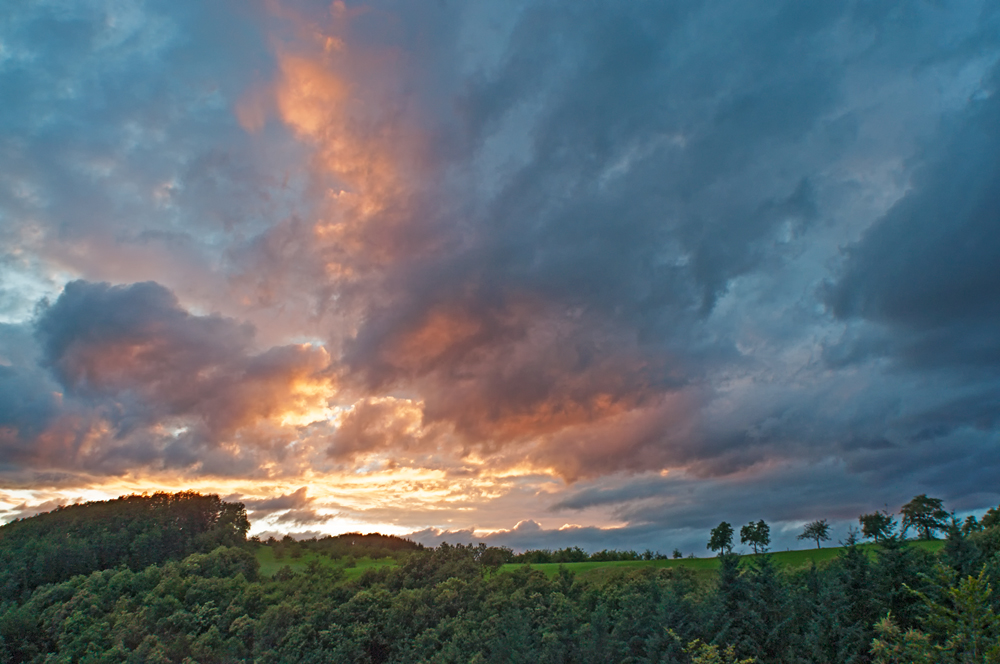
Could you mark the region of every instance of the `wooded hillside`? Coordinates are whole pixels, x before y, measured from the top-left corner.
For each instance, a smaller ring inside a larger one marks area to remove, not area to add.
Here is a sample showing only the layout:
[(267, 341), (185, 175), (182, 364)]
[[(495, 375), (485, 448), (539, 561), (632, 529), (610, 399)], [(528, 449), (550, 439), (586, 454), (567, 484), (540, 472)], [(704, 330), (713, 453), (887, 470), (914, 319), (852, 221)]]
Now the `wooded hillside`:
[[(10, 596), (0, 605), (0, 664), (60, 662), (204, 664), (314, 662), (372, 663), (449, 662), (746, 664), (967, 662), (1000, 663), (1000, 599), (990, 582), (1000, 577), (1000, 525), (964, 530), (953, 520), (943, 545), (933, 551), (893, 533), (863, 547), (851, 538), (835, 556), (820, 565), (779, 566), (771, 554), (751, 556), (722, 553), (716, 569), (702, 574), (654, 558), (645, 569), (623, 569), (593, 581), (562, 568), (550, 575), (526, 565), (508, 567), (486, 545), (421, 548), (398, 538), (368, 537), (351, 546), (351, 537), (264, 544), (243, 539), (246, 523), (241, 506), (194, 494), (128, 498), (87, 507), (68, 508), (1, 528), (5, 556), (21, 550), (32, 555), (32, 570), (68, 551), (94, 549), (87, 564), (111, 566)], [(394, 560), (350, 575), (353, 553), (337, 565), (328, 564), (341, 545), (354, 550), (362, 543)], [(140, 547), (149, 547), (165, 558), (178, 552), (171, 536), (194, 548), (237, 543), (142, 567)], [(281, 544), (286, 550), (281, 559), (292, 562), (270, 577), (260, 575), (257, 552)]]
[(233, 546), (244, 542), (250, 525), (242, 503), (226, 503), (216, 495), (202, 495), (195, 492), (183, 492), (173, 494), (131, 495), (112, 500), (61, 507), (53, 511), (0, 526), (0, 601), (16, 599), (40, 585), (60, 582), (77, 575), (122, 566), (137, 571), (152, 565), (178, 559), (199, 551), (210, 551), (220, 545)]

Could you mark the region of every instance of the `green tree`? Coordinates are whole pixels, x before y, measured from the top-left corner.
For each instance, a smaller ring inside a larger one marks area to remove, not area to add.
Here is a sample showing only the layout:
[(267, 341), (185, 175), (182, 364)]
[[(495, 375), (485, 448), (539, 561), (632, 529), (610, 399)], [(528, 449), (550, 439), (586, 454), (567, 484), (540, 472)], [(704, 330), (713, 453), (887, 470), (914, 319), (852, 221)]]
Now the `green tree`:
[(974, 515), (969, 515), (964, 521), (961, 527), (961, 531), (963, 535), (967, 536), (973, 533), (983, 530), (983, 526)]
[(985, 568), (976, 576), (969, 575), (955, 583), (955, 571), (938, 565), (936, 593), (914, 592), (924, 603), (924, 625), (928, 628), (927, 632), (910, 629), (904, 632), (892, 622), (891, 613), (876, 626), (878, 636), (873, 643), (872, 651), (876, 664), (888, 664), (918, 662), (930, 662), (946, 664), (972, 664), (1000, 662), (1000, 622), (991, 605), (992, 588), (985, 578)]
[(768, 525), (762, 520), (755, 523), (751, 522), (741, 528), (740, 535), (742, 544), (750, 544), (753, 548), (755, 554), (759, 552), (766, 552), (770, 542), (770, 530)]
[(939, 582), (942, 588), (937, 599), (928, 593), (917, 593), (926, 605), (927, 613), (924, 622), (932, 636), (936, 636), (941, 642), (937, 649), (945, 655), (942, 661), (966, 663), (1000, 662), (1000, 620), (991, 605), (992, 589), (986, 578), (985, 568), (976, 576), (967, 575), (955, 584), (955, 572), (940, 565), (937, 569)]
[(964, 533), (957, 520), (953, 519), (949, 525), (946, 539), (942, 554), (944, 558), (951, 567), (962, 575), (970, 575), (980, 568), (980, 553), (978, 549)]
[(947, 528), (949, 513), (943, 509), (943, 500), (936, 498), (930, 498), (925, 494), (921, 494), (915, 497), (901, 508), (903, 534), (911, 527), (916, 528), (924, 540), (934, 539), (934, 532)]
[(806, 615), (811, 614), (804, 641), (809, 649), (799, 661), (834, 662), (841, 664), (860, 664), (870, 662), (869, 652), (874, 634), (873, 626), (879, 615), (885, 614), (874, 587), (875, 583), (872, 561), (856, 544), (847, 545), (822, 573), (814, 564), (806, 573), (811, 590), (808, 604), (801, 608), (792, 608), (795, 613)]
[(732, 553), (724, 553), (719, 556), (718, 584), (714, 598), (714, 609), (710, 628), (711, 642), (733, 645), (736, 653), (742, 656), (756, 656), (758, 649), (758, 639), (762, 629), (761, 616), (756, 612), (757, 606), (751, 581), (740, 569), (740, 557)]
[(928, 635), (913, 629), (903, 632), (899, 626), (892, 620), (892, 616), (889, 614), (875, 625), (877, 635), (872, 644), (872, 652), (874, 664), (935, 664), (937, 661)]
[(753, 664), (758, 661), (754, 658), (738, 659), (735, 653), (735, 647), (731, 645), (725, 648), (719, 646), (714, 644), (706, 644), (700, 640), (696, 639), (685, 648), (684, 652), (690, 655), (692, 664)]
[(820, 542), (830, 540), (829, 531), (830, 529), (826, 519), (822, 519), (806, 524), (802, 533), (796, 537), (800, 540), (814, 540), (817, 545), (817, 549), (821, 548)]
[(714, 552), (719, 552), (723, 554), (731, 553), (733, 546), (734, 531), (731, 525), (727, 522), (721, 522), (718, 526), (710, 531), (710, 539), (706, 547)]
[(983, 529), (994, 527), (1000, 525), (1000, 506), (988, 510), (980, 522)]
[(487, 547), (479, 556), (479, 562), (489, 573), (494, 574), (506, 563), (513, 561), (514, 557), (514, 553), (509, 547)]
[(862, 533), (865, 538), (873, 539), (877, 543), (892, 535), (896, 527), (897, 523), (890, 513), (886, 511), (876, 511), (876, 512), (859, 516), (859, 522), (862, 528)]

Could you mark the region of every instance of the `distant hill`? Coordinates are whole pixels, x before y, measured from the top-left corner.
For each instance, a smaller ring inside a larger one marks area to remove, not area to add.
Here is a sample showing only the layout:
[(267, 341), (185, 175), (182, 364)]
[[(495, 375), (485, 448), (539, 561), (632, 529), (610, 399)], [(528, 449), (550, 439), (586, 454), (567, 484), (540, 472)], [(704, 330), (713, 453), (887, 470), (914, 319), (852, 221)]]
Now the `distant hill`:
[(317, 548), (339, 549), (349, 553), (353, 552), (357, 555), (366, 555), (358, 552), (365, 550), (394, 551), (410, 551), (424, 549), (423, 545), (416, 543), (411, 540), (391, 535), (384, 535), (377, 533), (368, 534), (352, 533), (348, 533), (335, 536), (321, 538), (316, 541)]
[(24, 598), (37, 586), (68, 580), (73, 576), (123, 565), (134, 571), (169, 560), (179, 559), (196, 552), (205, 552), (221, 545), (231, 546), (244, 542), (249, 525), (244, 504), (223, 502), (218, 496), (190, 492), (131, 495), (110, 500), (60, 507), (54, 511), (15, 521), (0, 527), (0, 601)]
[(276, 559), (280, 560), (286, 557), (297, 558), (307, 551), (333, 558), (347, 557), (345, 556), (379, 558), (395, 555), (402, 552), (424, 550), (423, 545), (401, 537), (376, 533), (367, 534), (355, 533), (347, 533), (338, 535), (297, 541), (286, 535), (281, 541), (271, 538), (262, 543), (269, 545)]

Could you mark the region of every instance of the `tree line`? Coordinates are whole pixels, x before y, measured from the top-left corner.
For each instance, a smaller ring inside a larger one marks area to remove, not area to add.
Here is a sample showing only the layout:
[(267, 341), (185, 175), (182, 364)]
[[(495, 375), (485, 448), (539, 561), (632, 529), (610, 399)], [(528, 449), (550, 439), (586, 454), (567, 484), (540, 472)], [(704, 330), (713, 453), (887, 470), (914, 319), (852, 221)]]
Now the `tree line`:
[[(935, 539), (935, 534), (953, 527), (958, 528), (965, 536), (1000, 524), (1000, 508), (990, 508), (981, 522), (973, 515), (968, 516), (962, 523), (958, 523), (953, 514), (945, 510), (943, 500), (920, 494), (901, 507), (900, 512), (902, 519), (899, 537), (905, 538), (910, 527), (917, 531), (919, 539), (928, 540)], [(899, 521), (887, 510), (859, 515), (860, 534), (863, 538), (873, 540), (876, 544), (896, 536)], [(746, 524), (740, 530), (740, 542), (752, 547), (754, 554), (767, 552), (771, 541), (769, 524), (762, 520)], [(735, 530), (730, 523), (724, 521), (710, 531), (707, 549), (720, 554), (733, 553)], [(813, 541), (819, 549), (822, 542), (830, 540), (830, 527), (826, 518), (806, 523), (797, 539)], [(848, 537), (857, 538), (858, 532), (854, 530)]]
[(111, 500), (66, 506), (29, 518), (16, 520), (0, 527), (0, 601), (15, 599), (44, 584), (61, 582), (79, 574), (122, 566), (135, 571), (197, 552), (208, 552), (221, 545), (234, 546), (244, 542), (250, 526), (244, 504), (225, 502), (217, 496), (188, 491), (176, 493), (157, 492), (152, 495), (130, 495)]
[[(796, 568), (779, 568), (767, 554), (750, 558), (722, 552), (718, 572), (700, 573), (684, 567), (619, 568), (600, 580), (585, 580), (562, 568), (550, 576), (527, 564), (499, 572), (497, 546), (444, 544), (430, 549), (381, 537), (364, 540), (371, 555), (392, 555), (399, 564), (370, 569), (350, 581), (342, 568), (323, 564), (313, 555), (299, 572), (287, 567), (272, 579), (260, 575), (256, 551), (267, 543), (246, 540), (133, 569), (123, 562), (6, 597), (0, 603), (0, 664), (28, 662), (195, 662), (202, 664), (305, 662), (559, 662), (606, 662), (699, 664), (832, 662), (894, 664), (917, 662), (1000, 662), (1000, 599), (990, 583), (1000, 575), (1000, 526), (996, 509), (974, 525), (949, 519), (940, 553), (933, 553), (904, 539), (899, 530), (883, 531), (876, 547), (862, 547), (850, 536), (833, 561)], [(321, 539), (285, 546), (317, 551), (347, 542)], [(41, 540), (59, 539), (59, 531), (49, 530)], [(91, 529), (94, 545), (101, 545), (98, 529)], [(0, 546), (6, 536), (6, 526), (0, 528)]]
[(345, 581), (343, 569), (317, 564), (269, 579), (260, 576), (252, 546), (226, 547), (134, 571), (122, 566), (39, 587), (23, 602), (0, 605), (0, 662), (197, 662), (201, 664), (312, 662), (525, 662), (607, 662), (699, 664), (750, 662), (785, 664), (828, 662), (895, 664), (915, 662), (996, 662), (1000, 654), (997, 596), (987, 581), (1000, 573), (1000, 527), (965, 534), (951, 529), (942, 554), (933, 554), (893, 535), (873, 555), (851, 542), (828, 565), (779, 570), (768, 555), (751, 558), (722, 554), (718, 573), (706, 578), (684, 567), (623, 569), (605, 582), (582, 581), (564, 568), (551, 577), (525, 564), (505, 573), (491, 573), (482, 559), (486, 546), (450, 545), (400, 554), (400, 565), (368, 570), (356, 580)]

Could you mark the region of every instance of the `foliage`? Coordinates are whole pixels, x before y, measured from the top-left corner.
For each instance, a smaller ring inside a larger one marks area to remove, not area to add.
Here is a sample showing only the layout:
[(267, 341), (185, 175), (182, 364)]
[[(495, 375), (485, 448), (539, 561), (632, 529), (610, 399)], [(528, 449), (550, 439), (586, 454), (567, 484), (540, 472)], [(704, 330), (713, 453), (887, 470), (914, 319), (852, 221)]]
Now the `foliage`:
[(877, 543), (886, 538), (892, 536), (898, 523), (888, 511), (877, 511), (876, 512), (861, 515), (858, 520), (862, 528), (862, 533), (865, 538), (873, 539)]
[(800, 569), (777, 566), (774, 553), (748, 561), (730, 553), (707, 561), (721, 566), (708, 577), (683, 568), (655, 568), (689, 561), (629, 561), (569, 563), (573, 565), (625, 565), (611, 581), (593, 584), (562, 569), (548, 575), (521, 565), (501, 574), (489, 571), (491, 555), (508, 556), (508, 552), (484, 546), (447, 545), (401, 553), (395, 566), (367, 567), (352, 581), (341, 566), (320, 564), (326, 558), (312, 550), (270, 578), (259, 576), (251, 547), (225, 548), (137, 571), (122, 568), (100, 571), (36, 589), (25, 602), (0, 606), (0, 662), (84, 661), (105, 662), (280, 662), (676, 662), (742, 662), (867, 661), (878, 616), (898, 610), (882, 587), (900, 587), (915, 606), (901, 613), (903, 630), (915, 626), (923, 602), (901, 584), (929, 593), (934, 557), (913, 545), (898, 542), (898, 549), (872, 560), (862, 547), (852, 547), (822, 566)]
[(802, 533), (796, 537), (800, 540), (815, 540), (818, 549), (820, 546), (821, 541), (827, 541), (830, 539), (829, 532), (830, 529), (826, 519), (809, 522), (804, 528)]
[(877, 624), (878, 637), (873, 642), (872, 650), (876, 663), (929, 662), (947, 664), (1000, 663), (1000, 621), (992, 606), (992, 589), (985, 577), (985, 569), (976, 576), (967, 576), (956, 583), (954, 570), (939, 565), (936, 571), (936, 583), (925, 592), (914, 592), (924, 603), (925, 617), (921, 620), (927, 632), (911, 628), (903, 632), (893, 621), (890, 613)]
[(770, 527), (762, 520), (755, 523), (751, 522), (741, 528), (740, 535), (741, 539), (741, 543), (751, 545), (755, 554), (759, 552), (766, 552), (770, 542)]
[(879, 637), (873, 641), (872, 650), (875, 664), (933, 664), (937, 662), (928, 635), (911, 628), (904, 632), (891, 620), (891, 614), (889, 614), (877, 623), (876, 628)]
[(755, 658), (737, 659), (734, 647), (730, 645), (724, 649), (720, 649), (718, 645), (703, 643), (700, 639), (696, 639), (689, 644), (684, 652), (691, 655), (691, 660), (692, 664), (753, 664), (757, 661)]
[(967, 536), (973, 533), (983, 530), (983, 526), (974, 515), (971, 515), (966, 517), (961, 527), (961, 531), (963, 535)]
[(949, 513), (943, 509), (943, 500), (936, 498), (931, 498), (924, 494), (920, 494), (903, 506), (900, 511), (903, 517), (902, 526), (904, 534), (910, 526), (916, 528), (921, 538), (926, 540), (933, 539), (936, 531), (947, 528)]
[(730, 523), (723, 521), (717, 527), (712, 529), (710, 533), (710, 537), (707, 548), (722, 555), (731, 553), (733, 546), (733, 541), (734, 531)]
[[(955, 523), (956, 543), (914, 543), (890, 536), (878, 545), (851, 544), (843, 549), (760, 555), (752, 559), (729, 553), (699, 560), (627, 560), (550, 563), (550, 574), (510, 562), (517, 556), (503, 547), (443, 544), (435, 549), (401, 545), (377, 567), (369, 555), (331, 558), (317, 540), (272, 542), (265, 548), (253, 542), (201, 552), (134, 571), (123, 564), (40, 587), (0, 604), (0, 662), (167, 662), (211, 664), (302, 662), (400, 663), (405, 662), (609, 662), (693, 664), (921, 662), (997, 662), (997, 598), (986, 578), (1000, 571), (1000, 527), (963, 535)], [(257, 556), (278, 546), (286, 547), (285, 565), (270, 577), (260, 574)], [(602, 567), (615, 573), (598, 581), (572, 574), (564, 565)], [(779, 561), (806, 561), (810, 557), (823, 563), (796, 567)], [(960, 567), (979, 564), (977, 575), (962, 575)], [(572, 548), (558, 555), (580, 558)]]
[(29, 518), (17, 520), (0, 527), (0, 600), (20, 599), (39, 585), (61, 582), (76, 575), (123, 565), (134, 571), (170, 560), (175, 560), (197, 551), (209, 551), (220, 545), (232, 546), (244, 542), (249, 525), (243, 504), (223, 502), (217, 495), (202, 495), (191, 491), (173, 494), (131, 495), (112, 500), (67, 506)]

